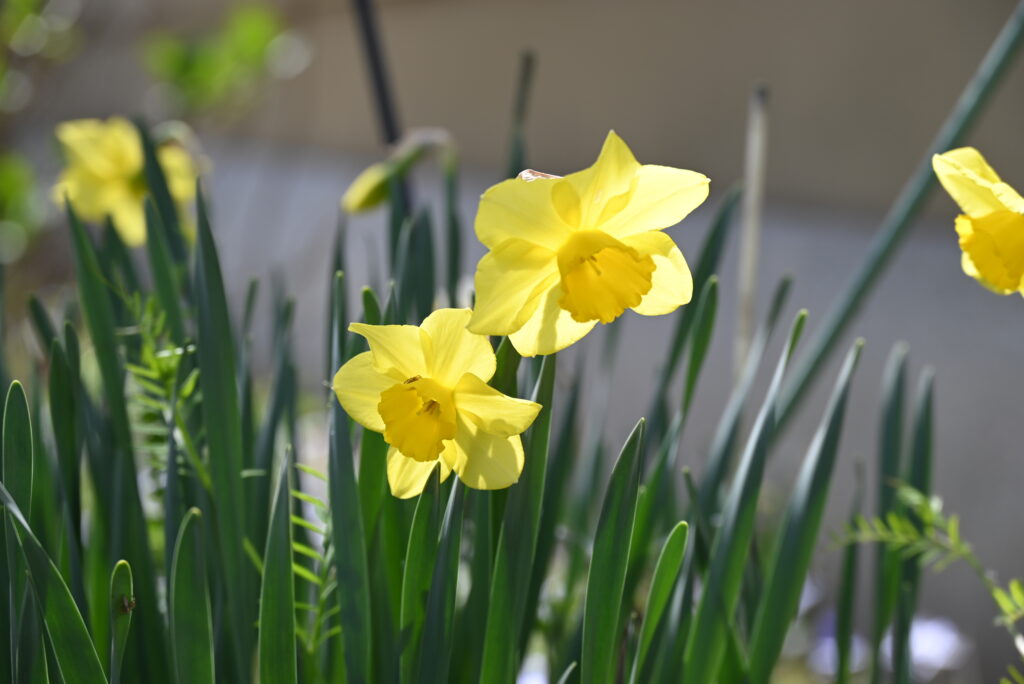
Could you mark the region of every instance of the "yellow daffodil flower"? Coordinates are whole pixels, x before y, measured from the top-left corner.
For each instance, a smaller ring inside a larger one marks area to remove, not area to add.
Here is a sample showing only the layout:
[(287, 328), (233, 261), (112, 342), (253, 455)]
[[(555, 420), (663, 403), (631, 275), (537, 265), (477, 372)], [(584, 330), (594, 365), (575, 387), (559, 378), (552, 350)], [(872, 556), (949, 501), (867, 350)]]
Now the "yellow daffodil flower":
[[(144, 174), (144, 157), (140, 138), (133, 124), (124, 118), (114, 117), (106, 120), (88, 119), (65, 122), (57, 126), (56, 135), (66, 155), (66, 165), (53, 190), (54, 201), (62, 205), (67, 198), (82, 218), (89, 221), (102, 221), (109, 215), (126, 245), (137, 246), (144, 244), (146, 235), (144, 200), (147, 190)], [(198, 171), (194, 160), (185, 148), (177, 144), (164, 144), (156, 151), (173, 199), (183, 210), (194, 198)]]
[(962, 252), (961, 265), (964, 272), (995, 293), (1006, 295), (1015, 292), (1024, 293), (1024, 198), (1000, 179), (978, 150), (966, 146), (933, 157), (933, 168), (943, 186), (960, 207), (962, 214), (956, 218), (955, 227)]
[(428, 316), (420, 326), (351, 324), (349, 330), (366, 338), (370, 351), (359, 354), (343, 365), (334, 377), (333, 388), (344, 410), (366, 429), (382, 433), (390, 446), (387, 457), (387, 473), (392, 494), (403, 499), (415, 496), (422, 491), (433, 468), (439, 463), (442, 480), (454, 470), (462, 482), (475, 489), (501, 489), (516, 483), (523, 468), (524, 456), (520, 435), (532, 423), (541, 407), (536, 403), (507, 396), (487, 385), (496, 368), (496, 357), (487, 338), (466, 330), (471, 313), (468, 309), (439, 309)]
[(563, 178), (528, 170), (487, 190), (482, 196), (475, 224), (476, 235), (490, 251), (479, 262), (475, 276), (476, 302), (469, 329), (480, 334), (507, 335), (521, 356), (553, 353), (578, 341), (598, 323), (610, 323), (629, 308), (643, 315), (665, 315), (692, 299), (692, 277), (681, 251), (663, 230), (679, 222), (707, 198), (710, 180), (698, 172), (638, 163), (624, 141), (611, 131), (594, 166)]

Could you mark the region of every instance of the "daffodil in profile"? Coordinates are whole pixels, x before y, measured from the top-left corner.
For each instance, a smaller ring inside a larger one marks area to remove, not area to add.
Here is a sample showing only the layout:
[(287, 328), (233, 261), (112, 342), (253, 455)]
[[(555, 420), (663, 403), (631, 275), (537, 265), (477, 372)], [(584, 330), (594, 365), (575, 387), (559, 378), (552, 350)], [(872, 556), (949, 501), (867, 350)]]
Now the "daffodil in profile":
[[(145, 242), (146, 230), (144, 214), (144, 200), (147, 190), (144, 172), (144, 158), (141, 140), (136, 128), (125, 118), (115, 117), (106, 120), (86, 119), (64, 122), (57, 126), (56, 136), (64, 152), (66, 164), (53, 190), (54, 199), (59, 205), (68, 199), (83, 219), (90, 221), (101, 221), (109, 216), (124, 242), (130, 246), (139, 246)], [(161, 144), (157, 150), (158, 160), (164, 172), (172, 199), (183, 209), (194, 199), (196, 179), (198, 174), (196, 162), (183, 146), (175, 143)]]
[(691, 274), (681, 251), (663, 230), (678, 223), (708, 197), (709, 178), (697, 172), (655, 165), (640, 165), (621, 137), (610, 131), (595, 165), (564, 177), (529, 171), (491, 187), (482, 196), (475, 224), (476, 235), (489, 250), (479, 263), (475, 274), (476, 302), (469, 329), (480, 334), (507, 335), (521, 355), (551, 354), (578, 341), (598, 323), (610, 323), (629, 308), (643, 315), (664, 315), (691, 301), (693, 287)]
[(1018, 292), (1024, 295), (1024, 200), (1018, 192), (1002, 181), (977, 149), (966, 147), (933, 156), (933, 168), (941, 183), (963, 212), (954, 222), (962, 252), (961, 265), (964, 272), (992, 291), (1004, 295)]
[(496, 359), (488, 338), (466, 330), (471, 312), (467, 309), (439, 309), (428, 316), (420, 326), (351, 324), (349, 330), (366, 338), (370, 350), (353, 357), (338, 370), (332, 386), (344, 410), (363, 427), (383, 434), (388, 445), (387, 474), (392, 493), (401, 499), (419, 495), (437, 463), (443, 480), (454, 471), (462, 482), (475, 489), (501, 489), (516, 483), (524, 465), (524, 454), (520, 434), (530, 426), (541, 407), (536, 403), (507, 396), (487, 385), (496, 370)]

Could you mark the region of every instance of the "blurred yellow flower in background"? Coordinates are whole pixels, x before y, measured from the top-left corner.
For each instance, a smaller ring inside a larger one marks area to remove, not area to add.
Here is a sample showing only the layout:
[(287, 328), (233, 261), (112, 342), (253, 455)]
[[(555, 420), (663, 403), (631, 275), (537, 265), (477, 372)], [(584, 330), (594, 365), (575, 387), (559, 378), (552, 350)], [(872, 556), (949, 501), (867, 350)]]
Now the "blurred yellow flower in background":
[(392, 494), (403, 499), (415, 496), (422, 491), (433, 468), (439, 463), (443, 480), (454, 470), (462, 482), (475, 489), (501, 489), (516, 483), (522, 470), (525, 456), (519, 435), (531, 425), (541, 407), (536, 403), (507, 396), (487, 385), (496, 370), (496, 357), (487, 338), (466, 330), (471, 313), (468, 309), (440, 309), (429, 315), (420, 326), (351, 324), (349, 329), (367, 339), (370, 351), (356, 355), (339, 369), (333, 380), (334, 391), (346, 412), (363, 427), (382, 434), (390, 446), (387, 457), (387, 473)]
[(964, 272), (995, 293), (1006, 295), (1015, 292), (1024, 293), (1024, 198), (1000, 179), (978, 150), (965, 146), (933, 157), (933, 168), (943, 186), (960, 207), (963, 214), (957, 217), (955, 227), (963, 253), (961, 263)]
[(623, 140), (611, 131), (594, 166), (563, 178), (529, 171), (489, 188), (482, 197), (475, 224), (476, 235), (490, 251), (479, 262), (475, 277), (476, 303), (469, 329), (480, 334), (507, 335), (520, 355), (551, 354), (578, 341), (599, 322), (610, 323), (629, 308), (643, 315), (663, 315), (690, 301), (693, 287), (691, 273), (679, 248), (662, 230), (678, 223), (707, 198), (710, 180), (698, 172), (638, 163)]
[[(85, 119), (65, 122), (57, 126), (56, 135), (65, 155), (65, 166), (53, 190), (54, 201), (62, 205), (67, 198), (84, 220), (99, 222), (110, 216), (123, 241), (130, 246), (144, 245), (146, 233), (144, 210), (144, 199), (148, 191), (144, 175), (144, 157), (140, 137), (134, 125), (124, 118), (113, 117), (107, 120)], [(195, 161), (187, 150), (178, 143), (159, 145), (157, 152), (172, 197), (182, 210), (194, 199), (198, 169)]]

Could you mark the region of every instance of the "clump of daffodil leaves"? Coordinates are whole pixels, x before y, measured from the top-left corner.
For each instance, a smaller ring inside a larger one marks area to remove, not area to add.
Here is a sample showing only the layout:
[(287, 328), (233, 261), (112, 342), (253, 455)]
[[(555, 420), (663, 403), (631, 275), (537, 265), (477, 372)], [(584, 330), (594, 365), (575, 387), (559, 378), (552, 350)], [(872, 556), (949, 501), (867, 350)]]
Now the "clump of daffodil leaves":
[[(678, 223), (709, 196), (709, 179), (698, 172), (639, 163), (621, 137), (610, 131), (595, 165), (564, 177), (528, 170), (487, 190), (482, 196), (475, 224), (476, 235), (489, 250), (477, 266), (475, 309), (434, 311), (420, 327), (353, 324), (350, 329), (366, 338), (371, 350), (353, 358), (336, 373), (333, 388), (348, 414), (367, 429), (382, 433), (389, 446), (387, 471), (392, 494), (404, 498), (420, 494), (436, 462), (444, 479), (454, 470), (465, 484), (476, 489), (501, 489), (516, 483), (523, 467), (523, 448), (518, 435), (528, 428), (540, 408), (537, 404), (505, 396), (485, 384), (495, 372), (495, 357), (487, 335), (507, 335), (520, 356), (548, 355), (572, 345), (600, 323), (611, 323), (629, 308), (645, 316), (668, 314), (692, 299), (693, 279), (681, 251), (663, 230)], [(352, 188), (362, 188), (368, 175), (362, 174)], [(367, 203), (348, 202), (354, 209)]]
[(962, 252), (961, 265), (965, 273), (993, 292), (1004, 295), (1016, 292), (1024, 294), (1024, 198), (998, 176), (978, 150), (969, 146), (933, 156), (933, 168), (941, 183), (963, 212), (954, 222)]

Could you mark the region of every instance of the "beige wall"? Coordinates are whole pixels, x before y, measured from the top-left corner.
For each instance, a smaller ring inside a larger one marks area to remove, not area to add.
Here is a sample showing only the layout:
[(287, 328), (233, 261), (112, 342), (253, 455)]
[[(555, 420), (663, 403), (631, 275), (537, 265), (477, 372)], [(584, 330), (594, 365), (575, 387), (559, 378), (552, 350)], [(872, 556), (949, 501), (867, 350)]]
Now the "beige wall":
[[(823, 0), (627, 2), (539, 1), (496, 2), (384, 0), (379, 19), (404, 125), (443, 125), (453, 130), (468, 162), (502, 167), (519, 51), (529, 47), (537, 53), (538, 65), (528, 127), (531, 166), (556, 172), (572, 170), (590, 162), (608, 128), (618, 129), (642, 160), (689, 167), (708, 173), (720, 190), (739, 176), (747, 93), (756, 82), (772, 87), (769, 199), (881, 209), (894, 196), (1013, 7), (1011, 0)], [(273, 85), (253, 118), (235, 132), (362, 153), (381, 151), (360, 47), (346, 0), (278, 1), (292, 24), (314, 44), (313, 66), (296, 80)], [(58, 79), (44, 114), (62, 116), (139, 110), (145, 79), (138, 66), (137, 36), (155, 26), (202, 27), (216, 23), (228, 0), (181, 0), (144, 3), (99, 0), (87, 6), (86, 27), (95, 41), (83, 60)], [(1024, 65), (1015, 64), (972, 137), (1010, 181), (1024, 186)]]
[[(537, 52), (538, 68), (528, 128), (531, 166), (554, 171), (571, 170), (591, 161), (607, 129), (616, 127), (642, 159), (704, 170), (723, 187), (739, 175), (747, 94), (754, 83), (765, 82), (772, 88), (769, 193), (779, 199), (880, 207), (890, 200), (927, 144), (1013, 6), (1011, 1), (919, 0), (792, 0), (771, 2), (409, 2), (384, 4), (380, 21), (404, 125), (445, 125), (453, 131), (470, 161), (496, 165), (502, 163), (519, 50), (527, 46)], [(344, 2), (321, 4), (315, 16), (296, 16), (299, 27), (314, 39), (318, 51), (315, 66), (264, 112), (262, 124), (286, 138), (360, 150), (374, 149), (377, 138), (358, 43)], [(1008, 178), (1024, 185), (1024, 68), (1016, 65), (973, 136)]]

